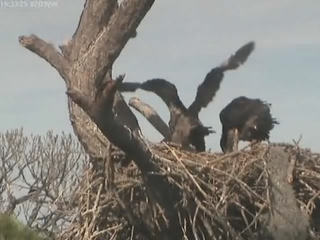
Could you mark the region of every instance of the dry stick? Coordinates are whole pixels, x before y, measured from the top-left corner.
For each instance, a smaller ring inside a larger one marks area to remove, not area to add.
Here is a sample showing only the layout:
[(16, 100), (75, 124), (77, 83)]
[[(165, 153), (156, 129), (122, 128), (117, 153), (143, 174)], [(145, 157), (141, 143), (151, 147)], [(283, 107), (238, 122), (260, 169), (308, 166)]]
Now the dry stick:
[(186, 173), (198, 189), (203, 196), (204, 198), (208, 199), (209, 197), (205, 192), (200, 186), (194, 178), (193, 176), (182, 162), (180, 158), (176, 155), (175, 151), (172, 149), (165, 143), (166, 144), (168, 148), (178, 161), (181, 165), (185, 171)]
[(162, 134), (164, 138), (169, 139), (170, 135), (169, 127), (168, 126), (162, 119), (154, 109), (149, 105), (143, 102), (138, 98), (136, 97), (132, 97), (129, 101), (129, 105), (135, 109), (145, 117), (158, 131)]
[(186, 234), (186, 221), (187, 220), (183, 219), (183, 223), (182, 224), (182, 219), (181, 214), (182, 213), (178, 212), (179, 223), (183, 233), (183, 239), (187, 239)]
[[(209, 223), (207, 218), (201, 218), (200, 221), (201, 219), (202, 223), (208, 234), (211, 239), (214, 238), (213, 226)], [(203, 231), (201, 232), (202, 234), (202, 239), (206, 239), (205, 238)]]
[(308, 211), (309, 215), (312, 213), (313, 209), (309, 209), (313, 207), (314, 208), (315, 206), (314, 201), (319, 195), (320, 197), (320, 191), (318, 191), (308, 202), (306, 206), (306, 210)]
[(112, 240), (116, 239), (116, 236), (117, 232), (115, 231), (111, 237), (110, 240)]
[(272, 205), (270, 189), (271, 187), (270, 172), (269, 174), (267, 162), (265, 159), (263, 160), (264, 168), (263, 173), (264, 171), (266, 176), (265, 180), (267, 188), (266, 187), (267, 191), (267, 194), (266, 192), (267, 197), (267, 201), (264, 201), (264, 204), (268, 204), (267, 205), (270, 210), (272, 214), (274, 210)]
[(247, 192), (252, 194), (259, 199), (264, 202), (265, 202), (265, 199), (264, 199), (256, 193), (253, 191), (251, 189), (246, 183), (234, 176), (233, 176), (230, 174), (221, 170), (216, 168), (211, 168), (214, 170), (222, 174), (230, 177), (240, 184), (241, 185), (243, 186), (244, 190), (248, 191)]
[[(220, 197), (220, 199), (216, 206), (217, 210), (220, 206), (220, 204), (222, 204), (225, 199), (225, 198), (227, 194), (227, 186), (231, 180), (231, 177), (228, 177), (228, 180), (223, 184), (223, 188), (222, 193)], [(233, 175), (235, 170), (234, 165), (231, 172), (232, 177)]]
[(300, 152), (299, 147), (298, 145), (302, 138), (300, 137), (301, 138), (297, 141), (294, 140), (295, 147), (294, 148), (296, 149), (293, 149), (297, 152), (299, 152), (295, 155), (291, 157), (290, 155), (290, 160), (289, 165), (287, 171), (287, 179), (288, 183), (293, 183), (294, 179), (294, 171), (297, 159), (297, 154)]
[(195, 211), (192, 223), (192, 229), (196, 240), (198, 240), (198, 236), (196, 230), (196, 223), (197, 217), (199, 210), (199, 206), (197, 206)]
[(87, 233), (91, 235), (88, 239), (92, 239), (94, 237), (91, 234), (94, 227), (94, 225), (98, 216), (99, 212), (100, 212), (100, 208), (98, 206), (100, 199), (101, 192), (102, 192), (103, 185), (102, 182), (99, 186), (99, 187), (96, 197), (94, 205), (92, 209), (93, 209), (93, 214), (91, 222), (88, 227)]
[[(252, 215), (246, 208), (239, 203), (235, 201), (235, 204), (240, 207), (241, 211), (240, 210), (242, 218), (247, 226), (249, 225), (248, 219), (247, 218), (245, 214), (245, 212), (251, 215)], [(251, 235), (252, 233), (252, 232), (250, 228), (247, 229), (250, 231)]]
[(317, 192), (307, 183), (302, 179), (299, 179), (299, 182), (304, 185), (305, 185), (305, 186), (308, 190), (314, 194), (317, 194)]
[(297, 199), (297, 204), (298, 202), (301, 209), (306, 209), (307, 212), (306, 212), (308, 215), (312, 214), (308, 212), (307, 205), (302, 201), (297, 198), (296, 201)]
[(314, 177), (316, 178), (320, 178), (320, 172), (316, 172), (316, 171), (304, 168), (298, 167), (296, 169), (304, 172), (305, 173), (309, 174)]
[(217, 162), (221, 161), (228, 158), (234, 157), (242, 153), (246, 153), (243, 151), (245, 150), (252, 146), (253, 145), (255, 144), (253, 143), (251, 143), (241, 149), (237, 151), (225, 154), (221, 157), (208, 162), (207, 165), (208, 166), (210, 166)]
[(217, 221), (224, 229), (227, 233), (229, 231), (233, 237), (233, 239), (236, 239), (242, 240), (244, 239), (240, 236), (239, 235), (237, 239), (237, 236), (237, 235), (233, 228), (230, 228), (221, 218), (220, 214), (218, 214), (217, 210), (214, 208), (210, 209), (215, 211), (215, 215), (204, 206), (202, 204), (200, 200), (196, 197), (195, 196), (195, 201), (197, 205), (201, 210), (209, 216)]
[(139, 221), (138, 220), (135, 216), (133, 212), (121, 199), (117, 192), (114, 191), (114, 196), (116, 197), (116, 201), (117, 201), (121, 209), (125, 212), (125, 216), (130, 224), (132, 224), (132, 227), (136, 226), (139, 230), (141, 234), (145, 235), (146, 237), (150, 238), (152, 235), (149, 230), (145, 225), (143, 220)]
[[(86, 193), (85, 194), (87, 198), (84, 200), (86, 200), (85, 207), (86, 205), (85, 209), (90, 209), (90, 183), (87, 183), (89, 187), (86, 189)], [(85, 223), (83, 228), (82, 226), (82, 230), (83, 234), (86, 234), (87, 229), (89, 225), (88, 218), (86, 218)], [(87, 179), (89, 179), (89, 172), (85, 173), (87, 174)]]
[[(92, 234), (91, 239), (94, 239), (110, 231), (110, 228), (104, 230), (93, 232)], [(118, 228), (118, 227), (119, 226), (115, 227)]]
[(133, 240), (134, 234), (134, 226), (132, 226), (131, 229), (131, 233), (130, 240)]
[(264, 209), (265, 209), (266, 205), (265, 204), (263, 205), (262, 206), (251, 222), (251, 223), (247, 225), (247, 227), (239, 234), (241, 234), (250, 229), (251, 226), (256, 223), (261, 214)]

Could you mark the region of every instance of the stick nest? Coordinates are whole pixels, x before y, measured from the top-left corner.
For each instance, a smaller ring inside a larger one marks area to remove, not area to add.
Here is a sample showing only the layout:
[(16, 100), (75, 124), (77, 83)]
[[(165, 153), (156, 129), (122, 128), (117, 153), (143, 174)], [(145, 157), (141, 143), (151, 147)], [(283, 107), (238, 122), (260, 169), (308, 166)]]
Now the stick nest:
[[(179, 189), (182, 198), (176, 205), (181, 228), (187, 237), (191, 232), (195, 239), (257, 239), (263, 223), (263, 216), (270, 213), (272, 209), (270, 198), (270, 183), (267, 167), (270, 145), (266, 144), (258, 144), (249, 148), (228, 154), (212, 153), (193, 153), (163, 143), (152, 146), (153, 153), (158, 155), (157, 163), (161, 169), (160, 175), (166, 176), (170, 183)], [(78, 192), (78, 200), (79, 212), (78, 216), (67, 231), (61, 235), (61, 239), (162, 239), (158, 236), (168, 223), (162, 209), (150, 195), (144, 183), (140, 172), (132, 162), (126, 167), (117, 167), (117, 163), (124, 157), (111, 149), (111, 156), (101, 167), (102, 171), (98, 173), (88, 169)], [(295, 159), (294, 168), (288, 172), (288, 180), (295, 191), (297, 203), (300, 210), (310, 217), (310, 239), (320, 239), (320, 154), (316, 154), (307, 149), (301, 149), (297, 146), (285, 144), (279, 144), (289, 155), (291, 159)]]

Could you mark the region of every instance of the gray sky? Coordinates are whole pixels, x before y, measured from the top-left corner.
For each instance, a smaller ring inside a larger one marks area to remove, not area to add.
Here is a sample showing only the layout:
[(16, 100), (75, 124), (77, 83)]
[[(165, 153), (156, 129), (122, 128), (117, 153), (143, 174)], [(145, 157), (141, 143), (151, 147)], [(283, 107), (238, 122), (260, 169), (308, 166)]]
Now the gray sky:
[[(219, 64), (244, 43), (254, 39), (256, 43), (256, 49), (245, 64), (238, 70), (226, 73), (221, 87), (214, 101), (202, 111), (200, 117), (204, 124), (212, 126), (218, 133), (207, 138), (207, 147), (218, 151), (221, 131), (219, 111), (234, 98), (243, 95), (254, 98), (258, 97), (272, 103), (272, 113), (281, 122), (271, 133), (271, 142), (291, 142), (303, 135), (301, 146), (320, 152), (319, 136), (320, 128), (320, 81), (319, 77), (320, 51), (320, 0), (263, 0), (259, 1), (245, 0), (231, 0), (227, 1), (217, 0), (158, 0), (154, 5), (138, 29), (138, 36), (129, 42), (115, 63), (114, 74), (126, 73), (126, 81), (144, 81), (154, 77), (164, 78), (176, 84), (181, 98), (186, 105), (190, 104), (194, 98), (197, 86), (211, 69)], [(18, 36), (33, 33), (57, 46), (71, 37), (75, 30), (85, 1), (75, 0), (42, 0), (42, 3), (51, 4), (51, 7), (35, 7), (37, 0), (26, 0), (22, 1), (0, 0), (0, 69), (1, 94), (0, 111), (0, 131), (23, 126), (28, 133), (43, 133), (50, 130), (72, 132), (68, 116), (64, 82), (54, 69), (42, 59), (22, 47), (18, 43)], [(167, 120), (169, 115), (166, 106), (154, 95), (139, 91), (126, 97), (135, 95), (152, 105)], [(144, 133), (150, 139), (156, 141), (162, 138), (146, 121), (137, 114)]]

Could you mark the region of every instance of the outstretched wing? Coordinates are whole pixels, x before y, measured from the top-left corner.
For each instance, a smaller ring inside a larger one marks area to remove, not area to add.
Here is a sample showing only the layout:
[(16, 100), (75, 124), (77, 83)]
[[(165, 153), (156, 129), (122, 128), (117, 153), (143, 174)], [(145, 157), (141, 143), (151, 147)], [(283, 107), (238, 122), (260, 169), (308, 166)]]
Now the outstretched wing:
[(197, 117), (202, 108), (205, 108), (213, 99), (219, 89), (224, 76), (224, 72), (228, 70), (236, 69), (246, 61), (248, 57), (254, 49), (254, 42), (249, 42), (243, 46), (239, 49), (224, 62), (219, 66), (211, 70), (206, 76), (204, 80), (198, 87), (196, 98), (193, 102), (189, 107), (190, 113)]
[(220, 87), (221, 82), (224, 76), (224, 74), (222, 70), (218, 67), (213, 69), (206, 75), (206, 76), (204, 80), (198, 87), (197, 93), (195, 99), (188, 109), (191, 114), (196, 117), (198, 117), (198, 115), (201, 109), (207, 107), (207, 106), (212, 100), (216, 94)]
[(138, 90), (136, 89), (141, 89), (147, 91), (152, 92), (161, 98), (166, 104), (169, 108), (170, 111), (170, 106), (175, 105), (179, 107), (177, 108), (185, 109), (185, 108), (180, 99), (176, 88), (175, 85), (164, 79), (160, 79), (156, 78), (157, 79), (152, 79), (145, 81), (141, 83), (131, 82), (126, 82), (121, 84), (118, 88), (121, 92), (132, 92)]
[(118, 87), (118, 90), (121, 92), (133, 92), (140, 88), (141, 87), (141, 83), (135, 82), (125, 82), (121, 83)]

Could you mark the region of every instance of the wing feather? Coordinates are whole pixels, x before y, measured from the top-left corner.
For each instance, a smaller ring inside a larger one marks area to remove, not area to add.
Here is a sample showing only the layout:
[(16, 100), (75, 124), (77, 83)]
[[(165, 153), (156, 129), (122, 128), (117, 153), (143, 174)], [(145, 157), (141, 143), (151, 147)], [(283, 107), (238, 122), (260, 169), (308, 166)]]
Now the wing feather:
[(212, 101), (220, 87), (220, 85), (223, 79), (225, 71), (235, 69), (237, 68), (245, 62), (253, 50), (254, 50), (255, 44), (253, 41), (246, 44), (240, 48), (224, 62), (219, 66), (211, 70), (206, 76), (204, 80), (198, 87), (197, 93), (195, 99), (188, 109), (189, 109), (190, 113), (197, 117), (202, 108), (205, 108)]

